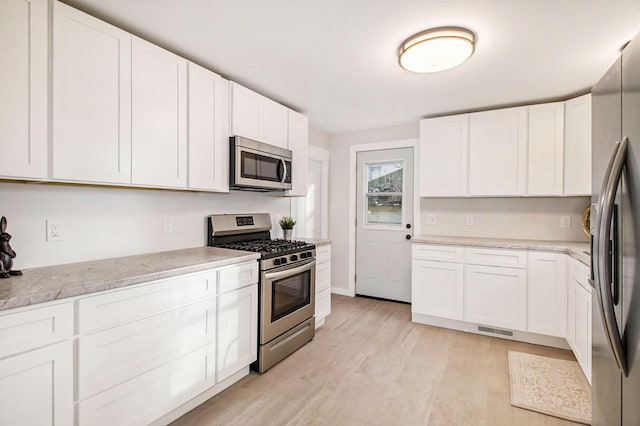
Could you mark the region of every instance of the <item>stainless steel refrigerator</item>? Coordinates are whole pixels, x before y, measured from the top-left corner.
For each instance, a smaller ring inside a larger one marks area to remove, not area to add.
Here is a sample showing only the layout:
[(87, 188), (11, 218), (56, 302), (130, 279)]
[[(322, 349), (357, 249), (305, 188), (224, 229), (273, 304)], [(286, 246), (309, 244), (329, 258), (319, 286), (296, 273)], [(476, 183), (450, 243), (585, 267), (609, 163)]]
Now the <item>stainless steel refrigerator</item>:
[(640, 425), (640, 270), (640, 259), (636, 242), (640, 241), (640, 34), (624, 48), (620, 57), (592, 90), (592, 177), (592, 282), (593, 288), (592, 369), (593, 425)]

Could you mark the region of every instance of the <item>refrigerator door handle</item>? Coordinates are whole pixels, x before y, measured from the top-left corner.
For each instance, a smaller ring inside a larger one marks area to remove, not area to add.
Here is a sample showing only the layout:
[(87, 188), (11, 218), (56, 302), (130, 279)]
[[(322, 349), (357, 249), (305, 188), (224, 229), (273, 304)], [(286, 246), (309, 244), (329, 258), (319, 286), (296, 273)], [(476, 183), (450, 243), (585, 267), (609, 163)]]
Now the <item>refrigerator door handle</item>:
[[(610, 246), (612, 220), (615, 209), (615, 198), (618, 184), (621, 178), (626, 158), (628, 139), (624, 138), (621, 142), (617, 142), (605, 176), (599, 202), (595, 247), (595, 277), (597, 294), (599, 299), (601, 314), (605, 327), (606, 334), (611, 348), (618, 365), (624, 374), (628, 375), (626, 355), (615, 316), (614, 303), (611, 291), (612, 270), (611, 265)], [(620, 283), (612, 283), (614, 286)]]

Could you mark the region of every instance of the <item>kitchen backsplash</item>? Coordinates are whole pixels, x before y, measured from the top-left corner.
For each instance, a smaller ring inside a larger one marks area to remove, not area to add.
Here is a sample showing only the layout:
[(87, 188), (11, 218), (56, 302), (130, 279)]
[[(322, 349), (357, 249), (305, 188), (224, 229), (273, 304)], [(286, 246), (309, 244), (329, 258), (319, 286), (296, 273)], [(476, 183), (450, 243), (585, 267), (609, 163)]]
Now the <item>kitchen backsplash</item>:
[[(468, 236), (479, 237), (576, 241), (589, 241), (581, 228), (581, 219), (583, 211), (590, 203), (590, 197), (553, 197), (545, 198), (524, 198), (421, 198), (421, 234), (429, 235)], [(570, 216), (570, 228), (560, 228), (561, 216)], [(435, 216), (436, 224), (428, 224), (429, 216)], [(472, 216), (473, 225), (466, 225), (467, 216)]]
[[(290, 199), (272, 194), (232, 191), (226, 194), (52, 185), (8, 183), (0, 183), (0, 215), (6, 216), (9, 222), (8, 231), (13, 237), (11, 243), (18, 256), (14, 260), (14, 268), (19, 269), (186, 248), (206, 245), (206, 216), (219, 213), (270, 212), (274, 223), (277, 217), (290, 214)], [(46, 242), (47, 220), (54, 221), (61, 225), (63, 241)], [(168, 233), (163, 232), (164, 219), (169, 219), (172, 231)], [(281, 232), (279, 226), (274, 226), (275, 237)]]

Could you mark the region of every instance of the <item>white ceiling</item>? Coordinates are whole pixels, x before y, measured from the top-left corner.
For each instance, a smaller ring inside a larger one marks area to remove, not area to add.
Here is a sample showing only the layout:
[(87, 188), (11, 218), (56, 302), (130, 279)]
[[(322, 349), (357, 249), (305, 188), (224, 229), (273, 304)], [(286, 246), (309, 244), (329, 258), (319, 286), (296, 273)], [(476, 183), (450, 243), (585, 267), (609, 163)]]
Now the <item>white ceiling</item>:
[[(587, 91), (617, 58), (619, 47), (640, 31), (640, 0), (247, 0), (64, 0), (68, 3), (197, 62), (227, 77), (308, 115), (312, 126), (331, 134), (407, 123), (426, 116), (562, 98)], [(440, 26), (461, 26), (472, 30), (477, 37), (476, 52), (467, 62), (456, 68), (436, 74), (412, 74), (397, 65), (397, 50), (404, 39), (425, 29)]]

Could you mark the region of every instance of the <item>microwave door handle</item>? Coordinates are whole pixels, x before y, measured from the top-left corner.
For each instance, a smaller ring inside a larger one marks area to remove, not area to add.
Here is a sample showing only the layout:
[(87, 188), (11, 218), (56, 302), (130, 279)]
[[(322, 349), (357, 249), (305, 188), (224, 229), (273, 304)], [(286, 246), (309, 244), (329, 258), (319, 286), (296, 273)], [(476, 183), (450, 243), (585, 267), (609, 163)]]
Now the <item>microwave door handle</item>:
[(282, 175), (281, 184), (284, 184), (286, 179), (287, 173), (287, 168), (285, 160), (281, 158), (280, 160), (281, 162), (283, 172)]
[[(615, 197), (624, 166), (627, 152), (628, 139), (624, 138), (621, 142), (616, 143), (616, 149), (607, 169), (608, 172), (603, 183), (599, 205), (596, 234), (596, 288), (599, 301), (601, 314), (609, 343), (617, 363), (624, 374), (628, 376), (628, 370), (625, 350), (615, 316), (614, 303), (610, 285), (612, 279), (619, 280), (620, 276), (613, 276), (612, 271), (610, 246), (612, 219), (615, 212)], [(618, 282), (613, 282), (614, 287), (621, 284)]]
[(270, 272), (265, 273), (265, 280), (273, 280), (293, 275), (304, 272), (311, 269), (315, 266), (315, 260), (311, 261), (301, 266), (294, 268), (276, 272)]

